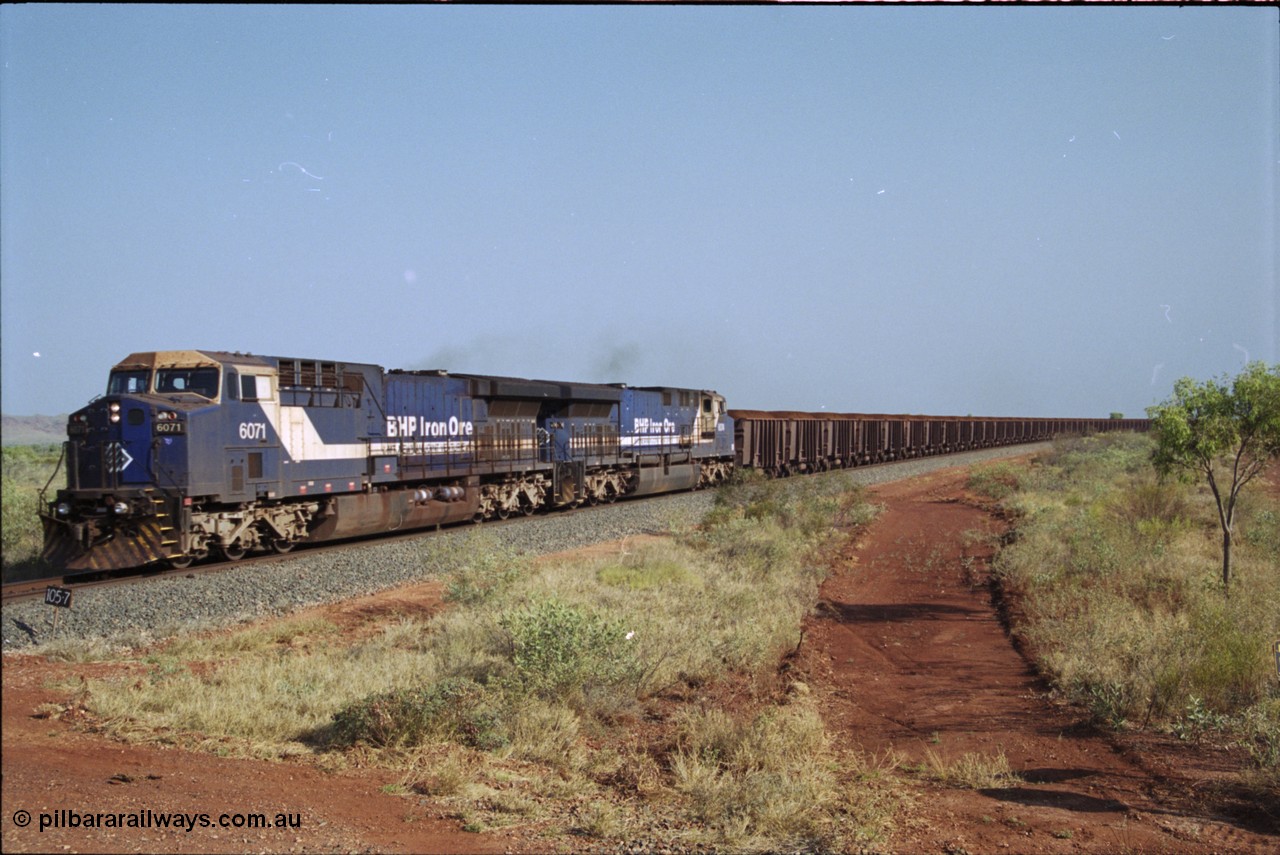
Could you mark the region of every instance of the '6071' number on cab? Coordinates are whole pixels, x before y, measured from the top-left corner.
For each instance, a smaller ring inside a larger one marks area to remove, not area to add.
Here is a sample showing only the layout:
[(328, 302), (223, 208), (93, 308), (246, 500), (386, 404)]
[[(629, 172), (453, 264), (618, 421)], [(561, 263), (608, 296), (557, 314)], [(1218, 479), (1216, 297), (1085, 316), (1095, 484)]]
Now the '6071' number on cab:
[(267, 440), (267, 423), (246, 422), (239, 424), (239, 436), (241, 440)]

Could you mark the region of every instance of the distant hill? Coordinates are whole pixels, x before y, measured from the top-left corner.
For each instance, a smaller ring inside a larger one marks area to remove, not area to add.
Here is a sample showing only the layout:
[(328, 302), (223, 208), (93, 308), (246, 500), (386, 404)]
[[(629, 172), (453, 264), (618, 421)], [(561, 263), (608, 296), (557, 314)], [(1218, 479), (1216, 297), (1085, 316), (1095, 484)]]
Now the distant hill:
[(67, 414), (54, 416), (14, 416), (4, 415), (0, 424), (0, 436), (5, 446), (16, 445), (59, 444), (66, 439)]

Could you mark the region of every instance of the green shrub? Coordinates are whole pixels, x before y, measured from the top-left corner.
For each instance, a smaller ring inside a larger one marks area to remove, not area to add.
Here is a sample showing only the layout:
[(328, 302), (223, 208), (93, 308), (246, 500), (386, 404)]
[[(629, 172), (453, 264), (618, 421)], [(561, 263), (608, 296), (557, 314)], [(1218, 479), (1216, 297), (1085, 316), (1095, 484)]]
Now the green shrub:
[(638, 683), (642, 668), (630, 643), (635, 631), (628, 629), (620, 619), (554, 598), (547, 598), (505, 613), (499, 618), (499, 625), (509, 633), (512, 660), (521, 690), (549, 699), (567, 695), (578, 695), (627, 683)]
[(1192, 511), (1185, 486), (1175, 481), (1160, 482), (1148, 474), (1144, 477), (1131, 478), (1127, 483), (1115, 490), (1107, 504), (1107, 510), (1120, 522), (1136, 530), (1144, 524), (1158, 524), (1169, 529), (1171, 534), (1189, 528)]
[(530, 568), (529, 558), (512, 548), (499, 546), (484, 533), (471, 533), (456, 550), (454, 570), (449, 574), (445, 590), (446, 601), (469, 605), (473, 605), (492, 600), (509, 590), (516, 580)]
[[(39, 493), (54, 474), (60, 455), (58, 446), (5, 446), (2, 451), (2, 479), (0, 483), (0, 502), (2, 506), (0, 541), (5, 579), (36, 575), (43, 539), (43, 534), (38, 514), (40, 507)], [(55, 483), (50, 485), (51, 490), (59, 486)]]
[(3, 509), (2, 527), (0, 531), (5, 567), (34, 559), (41, 549), (42, 533), (38, 515), (39, 505), (38, 490), (5, 475), (0, 486)]
[(1238, 513), (1238, 542), (1248, 547), (1258, 550), (1259, 554), (1270, 559), (1274, 565), (1280, 566), (1280, 510), (1270, 508), (1254, 509), (1252, 503), (1242, 502), (1242, 506)]
[(379, 747), (416, 746), (432, 741), (451, 741), (485, 750), (500, 747), (509, 741), (499, 701), (489, 690), (469, 679), (452, 677), (425, 687), (405, 689), (376, 694), (347, 705), (333, 715), (334, 735), (338, 742), (348, 744), (363, 742)]
[(1006, 498), (1017, 490), (1019, 485), (1019, 472), (1012, 464), (1001, 462), (972, 468), (968, 480), (968, 488), (991, 499), (1000, 500)]
[(1212, 593), (1200, 600), (1193, 614), (1190, 633), (1198, 642), (1198, 654), (1188, 665), (1188, 692), (1201, 697), (1210, 708), (1224, 713), (1241, 709), (1261, 700), (1274, 679), (1275, 663), (1270, 650), (1270, 643), (1275, 640), (1274, 627), (1270, 633), (1262, 626), (1251, 625), (1252, 621)]
[(1274, 804), (1280, 801), (1280, 697), (1276, 697), (1251, 707), (1241, 718), (1241, 727), (1244, 737), (1244, 743), (1254, 765), (1261, 774), (1261, 785), (1271, 792)]

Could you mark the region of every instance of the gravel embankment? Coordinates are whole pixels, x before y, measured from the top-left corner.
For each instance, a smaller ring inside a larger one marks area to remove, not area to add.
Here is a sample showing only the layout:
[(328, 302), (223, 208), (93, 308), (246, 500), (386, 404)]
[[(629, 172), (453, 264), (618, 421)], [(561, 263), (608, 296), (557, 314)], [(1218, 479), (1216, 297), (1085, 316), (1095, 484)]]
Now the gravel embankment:
[[(140, 644), (193, 630), (212, 628), (376, 592), (405, 583), (440, 577), (457, 564), (460, 545), (481, 531), (487, 543), (535, 554), (558, 552), (637, 534), (668, 530), (674, 523), (698, 520), (713, 503), (714, 492), (704, 491), (623, 503), (582, 513), (539, 516), (508, 525), (466, 526), (437, 534), (356, 546), (347, 550), (309, 553), (303, 549), (291, 560), (259, 565), (245, 565), (210, 574), (176, 575), (131, 583), (76, 591), (73, 608), (60, 610), (58, 630), (53, 633), (53, 609), (37, 599), (5, 606), (0, 614), (4, 651), (18, 650), (54, 640), (99, 638), (124, 644)], [(848, 471), (857, 482), (868, 485), (917, 476), (938, 469), (1048, 449), (1046, 443), (979, 451)]]

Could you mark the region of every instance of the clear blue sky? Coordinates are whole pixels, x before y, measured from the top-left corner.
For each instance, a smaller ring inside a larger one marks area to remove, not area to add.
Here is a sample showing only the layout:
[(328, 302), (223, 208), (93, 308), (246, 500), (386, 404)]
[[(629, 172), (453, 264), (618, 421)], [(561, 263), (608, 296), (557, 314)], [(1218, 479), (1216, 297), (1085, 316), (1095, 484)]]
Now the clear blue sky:
[(558, 8), (35, 6), (0, 6), (0, 276), (4, 413), (67, 413), (103, 389), (109, 366), (131, 351), (190, 347), (561, 379), (717, 387), (736, 407), (1064, 416), (1134, 415), (1167, 396), (1176, 377), (1234, 374), (1248, 358), (1276, 362), (1280, 32), (1276, 8), (616, 7)]

